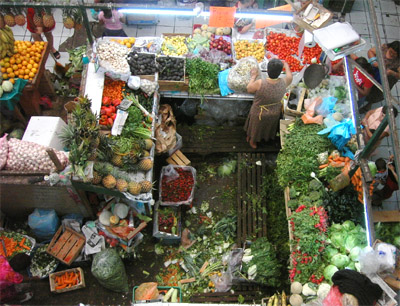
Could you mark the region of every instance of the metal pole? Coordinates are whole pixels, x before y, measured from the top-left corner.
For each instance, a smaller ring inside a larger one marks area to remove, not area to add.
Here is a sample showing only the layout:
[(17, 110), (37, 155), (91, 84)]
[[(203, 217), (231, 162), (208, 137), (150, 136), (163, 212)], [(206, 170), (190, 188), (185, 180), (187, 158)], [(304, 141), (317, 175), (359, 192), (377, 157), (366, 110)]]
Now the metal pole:
[(375, 42), (375, 48), (377, 53), (377, 57), (383, 88), (383, 92), (387, 107), (387, 113), (385, 118), (389, 115), (388, 121), (391, 133), (390, 134), (392, 140), (394, 152), (394, 159), (396, 166), (396, 173), (400, 173), (400, 146), (396, 124), (394, 115), (393, 110), (393, 103), (392, 103), (394, 99), (391, 95), (384, 62), (381, 47), (382, 43), (380, 38), (377, 33), (379, 33), (377, 19), (374, 6), (373, 0), (368, 0), (369, 11), (372, 22), (373, 29)]
[(87, 37), (91, 46), (92, 46), (94, 41), (90, 27), (90, 25), (86, 10), (83, 0), (80, 0), (79, 3), (79, 8), (83, 17), (83, 20), (87, 35)]

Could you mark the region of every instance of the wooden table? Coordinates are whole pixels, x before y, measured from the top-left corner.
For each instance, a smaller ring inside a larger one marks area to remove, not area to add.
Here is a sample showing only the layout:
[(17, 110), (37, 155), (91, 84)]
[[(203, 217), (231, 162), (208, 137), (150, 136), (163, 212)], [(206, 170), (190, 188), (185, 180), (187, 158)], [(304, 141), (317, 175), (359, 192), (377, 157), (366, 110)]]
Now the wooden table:
[(35, 115), (41, 115), (40, 102), (40, 98), (41, 96), (39, 91), (39, 87), (43, 74), (45, 70), (45, 65), (47, 61), (50, 50), (50, 48), (47, 42), (45, 42), (45, 47), (42, 52), (41, 61), (40, 61), (37, 73), (33, 79), (24, 87), (23, 92), (20, 99), (20, 104), (25, 113), (25, 115), (29, 117)]

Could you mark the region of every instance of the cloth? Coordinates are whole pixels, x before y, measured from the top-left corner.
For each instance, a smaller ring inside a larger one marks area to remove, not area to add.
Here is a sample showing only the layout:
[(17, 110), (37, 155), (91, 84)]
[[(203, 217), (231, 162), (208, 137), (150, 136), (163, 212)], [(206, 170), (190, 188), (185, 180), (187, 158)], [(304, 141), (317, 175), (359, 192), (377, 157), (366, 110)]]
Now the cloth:
[(281, 101), (286, 91), (286, 84), (284, 79), (279, 79), (276, 83), (272, 84), (266, 80), (262, 80), (262, 84), (259, 90), (255, 94), (254, 100), (244, 127), (248, 137), (250, 137), (253, 142), (258, 142), (262, 140), (268, 141), (275, 138), (277, 131), (282, 108)]
[(343, 294), (347, 293), (352, 295), (356, 297), (358, 301), (359, 305), (365, 306), (370, 305), (372, 306), (381, 296), (383, 292), (379, 285), (374, 283), (366, 276), (354, 270), (345, 269), (337, 271), (332, 277), (333, 285), (339, 286), (339, 291)]
[[(360, 87), (364, 89), (365, 88), (371, 88), (373, 85), (373, 83), (356, 68), (354, 68), (353, 73), (353, 77), (356, 84)], [(358, 97), (361, 98), (364, 96), (358, 92)]]
[(103, 34), (103, 36), (107, 36), (120, 37), (127, 37), (127, 35), (123, 29), (118, 30), (114, 30), (106, 29), (105, 27)]
[(106, 19), (104, 16), (104, 12), (102, 10), (98, 15), (98, 19), (99, 21), (103, 21), (104, 23), (105, 28), (109, 30), (120, 30), (123, 28), (120, 20), (123, 16), (124, 15), (116, 10), (112, 10), (112, 16), (110, 19)]
[(16, 290), (14, 285), (22, 282), (24, 277), (20, 274), (14, 271), (7, 260), (4, 256), (0, 255), (0, 301), (5, 302), (12, 300), (17, 294)]
[(13, 89), (11, 92), (5, 93), (0, 97), (0, 104), (1, 106), (5, 106), (9, 111), (13, 111), (15, 107), (16, 104), (19, 103), (20, 97), (26, 84), (28, 83), (28, 80), (17, 78), (13, 87)]
[[(32, 33), (36, 33), (36, 27), (33, 21), (35, 13), (35, 12), (34, 8), (28, 8), (27, 11), (27, 29)], [(55, 23), (54, 26), (50, 28), (46, 27), (43, 27), (43, 32), (48, 32), (52, 31), (55, 27)]]

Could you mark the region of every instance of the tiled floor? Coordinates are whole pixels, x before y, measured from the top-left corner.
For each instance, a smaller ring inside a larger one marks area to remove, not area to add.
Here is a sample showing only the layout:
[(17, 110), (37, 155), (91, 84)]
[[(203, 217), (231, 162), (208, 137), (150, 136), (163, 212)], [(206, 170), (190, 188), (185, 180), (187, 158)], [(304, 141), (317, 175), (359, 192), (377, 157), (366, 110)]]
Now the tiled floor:
[[(191, 33), (192, 25), (199, 23), (201, 24), (207, 22), (203, 17), (198, 18), (166, 16), (156, 16), (155, 19), (158, 25), (142, 26), (132, 25), (123, 27), (128, 36), (158, 36), (164, 33)], [(380, 37), (383, 43), (390, 42), (394, 40), (400, 40), (400, 6), (395, 4), (393, 0), (374, 0), (374, 7), (376, 12)], [(366, 0), (356, 0), (354, 4), (351, 12), (345, 15), (345, 21), (349, 22), (362, 37), (367, 41), (367, 45), (365, 49), (358, 54), (365, 57), (367, 51), (374, 43), (373, 29), (368, 10), (368, 4)], [(57, 24), (53, 34), (55, 41), (55, 49), (69, 37), (73, 35), (73, 30), (69, 30), (63, 27), (62, 20), (61, 10), (57, 9), (54, 13)], [(376, 154), (372, 159), (374, 160), (379, 157), (388, 157), (389, 153), (393, 153), (391, 137), (382, 141), (382, 145), (378, 148)], [(400, 190), (384, 203), (384, 209), (400, 209)], [(16, 39), (26, 40), (30, 40), (30, 33), (24, 28), (16, 26), (13, 29)], [(391, 92), (396, 99), (400, 102), (400, 82), (398, 82)], [(59, 61), (63, 64), (68, 62), (68, 52), (61, 52), (61, 58)], [(55, 62), (50, 56), (45, 68), (52, 70)], [(400, 133), (400, 114), (397, 120), (398, 135)], [(172, 0), (163, 0), (164, 4), (171, 3)], [(378, 107), (379, 103), (373, 106)]]

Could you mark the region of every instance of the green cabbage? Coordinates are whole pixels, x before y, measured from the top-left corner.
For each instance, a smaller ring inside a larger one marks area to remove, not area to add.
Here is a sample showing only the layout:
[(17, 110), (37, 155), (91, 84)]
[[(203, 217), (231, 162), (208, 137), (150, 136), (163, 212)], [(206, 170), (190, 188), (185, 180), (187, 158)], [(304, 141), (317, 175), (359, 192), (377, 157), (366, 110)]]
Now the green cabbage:
[(356, 227), (353, 221), (347, 220), (342, 224), (344, 230), (349, 231), (350, 231)]
[(336, 266), (332, 265), (327, 265), (329, 266), (325, 267), (323, 274), (324, 274), (324, 278), (328, 281), (331, 282), (331, 279), (334, 274), (339, 270)]
[(371, 176), (373, 177), (375, 176), (377, 172), (377, 168), (375, 162), (368, 162), (369, 170), (370, 168)]
[(346, 269), (356, 270), (355, 263), (354, 262), (350, 262), (348, 265), (347, 267), (346, 265)]
[(332, 231), (341, 231), (342, 229), (342, 225), (338, 223), (333, 223), (330, 228)]
[(330, 238), (331, 242), (334, 247), (339, 249), (343, 248), (343, 247), (345, 243), (345, 237), (343, 233), (339, 232), (333, 232)]
[(358, 238), (357, 235), (352, 234), (352, 235), (347, 236), (347, 237), (345, 241), (345, 247), (347, 252), (349, 252), (355, 247), (361, 245), (361, 243)]
[(351, 249), (349, 256), (352, 261), (357, 261), (359, 260), (359, 256), (361, 251), (361, 248), (359, 246), (355, 246), (355, 247)]
[(330, 246), (328, 246), (324, 251), (325, 256), (330, 260), (333, 256), (339, 253), (337, 249)]
[(331, 263), (340, 269), (345, 267), (349, 264), (350, 260), (348, 256), (344, 255), (339, 253), (339, 254), (334, 255), (331, 259)]

